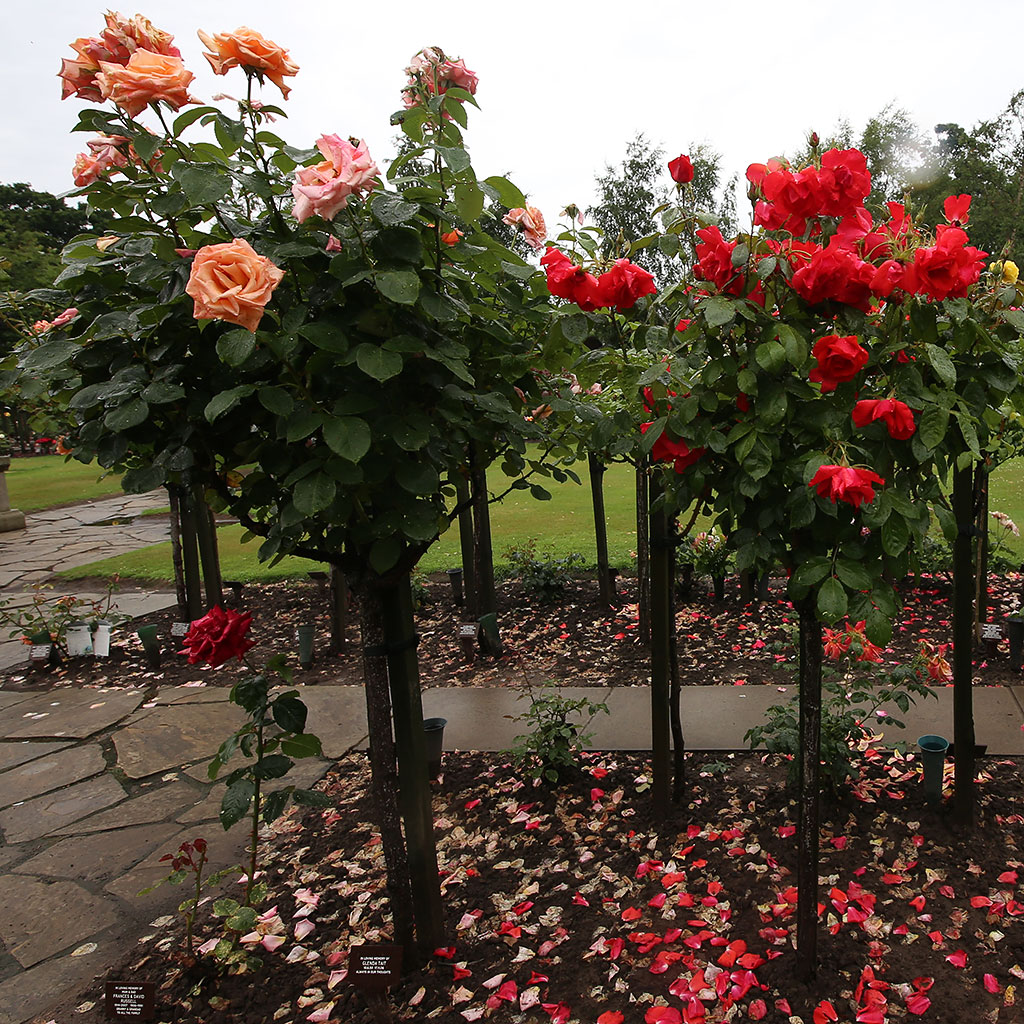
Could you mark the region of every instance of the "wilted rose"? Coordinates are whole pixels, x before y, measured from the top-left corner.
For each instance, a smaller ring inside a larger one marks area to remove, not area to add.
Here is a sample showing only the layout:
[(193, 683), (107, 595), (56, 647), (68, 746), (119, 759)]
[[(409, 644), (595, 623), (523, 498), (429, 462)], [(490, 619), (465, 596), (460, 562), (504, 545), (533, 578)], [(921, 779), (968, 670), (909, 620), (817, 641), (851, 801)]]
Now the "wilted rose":
[(546, 224), (542, 213), (538, 208), (531, 206), (523, 208), (513, 208), (502, 218), (505, 224), (521, 228), (524, 239), (534, 250), (538, 251), (543, 248), (546, 240)]
[(263, 310), (284, 274), (271, 260), (261, 256), (243, 239), (236, 239), (231, 242), (201, 247), (195, 256), (186, 292), (194, 301), (194, 316), (198, 319), (217, 319), (240, 325), (251, 331), (255, 331), (263, 314)]

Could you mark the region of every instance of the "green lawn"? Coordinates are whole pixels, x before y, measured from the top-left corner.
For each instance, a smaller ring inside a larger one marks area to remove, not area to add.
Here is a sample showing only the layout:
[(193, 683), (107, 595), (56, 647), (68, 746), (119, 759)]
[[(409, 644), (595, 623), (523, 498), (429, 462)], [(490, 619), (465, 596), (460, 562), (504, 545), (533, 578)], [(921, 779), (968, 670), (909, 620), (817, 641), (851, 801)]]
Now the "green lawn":
[[(590, 565), (596, 561), (589, 485), (584, 475), (582, 487), (571, 483), (550, 486), (552, 501), (538, 501), (525, 492), (514, 492), (490, 508), (496, 564), (505, 563), (505, 549), (537, 538), (539, 552), (550, 550), (558, 557), (580, 551)], [(635, 539), (633, 473), (629, 467), (614, 464), (605, 475), (605, 494), (611, 563), (627, 571), (633, 568)], [(321, 568), (303, 559), (288, 558), (269, 569), (257, 563), (258, 543), (241, 544), (242, 527), (228, 525), (218, 530), (224, 578), (248, 581), (304, 577), (310, 569)], [(118, 573), (123, 577), (155, 581), (171, 580), (170, 544), (163, 544), (64, 572), (66, 579)], [(1004, 512), (1024, 529), (1024, 460), (1018, 459), (999, 467), (993, 477), (990, 501), (992, 510)], [(418, 568), (427, 574), (459, 565), (458, 531), (454, 528), (427, 552)], [(1024, 540), (1012, 537), (1010, 547), (1016, 558), (1024, 559)], [(496, 473), (491, 480), (492, 489), (502, 484)]]
[(13, 457), (6, 477), (11, 506), (25, 512), (39, 511), (60, 505), (86, 501), (121, 494), (120, 477), (114, 475), (103, 477), (104, 471), (95, 464), (85, 465), (75, 460), (65, 461), (64, 455)]

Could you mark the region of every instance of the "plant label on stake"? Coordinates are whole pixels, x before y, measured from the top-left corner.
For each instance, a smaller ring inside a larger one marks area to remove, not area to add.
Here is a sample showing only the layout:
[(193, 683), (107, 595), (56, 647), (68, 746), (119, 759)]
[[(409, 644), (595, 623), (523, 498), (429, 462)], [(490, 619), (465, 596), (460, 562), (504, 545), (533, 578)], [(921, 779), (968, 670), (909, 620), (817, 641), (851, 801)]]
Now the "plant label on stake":
[(183, 637), (188, 633), (191, 623), (187, 622), (173, 622), (171, 625), (171, 635), (174, 637)]
[(474, 650), (476, 646), (481, 626), (477, 623), (461, 623), (457, 628), (457, 635), (464, 652), (468, 660), (472, 661), (474, 657)]
[(365, 944), (352, 948), (349, 955), (348, 975), (347, 980), (355, 987), (363, 992), (376, 1019), (390, 1021), (392, 1016), (385, 1002), (386, 990), (396, 984), (400, 976), (402, 957), (402, 946), (390, 944)]
[(1003, 637), (1003, 627), (1002, 623), (996, 622), (981, 623), (981, 636), (984, 641), (1000, 641)]
[(156, 986), (154, 982), (146, 982), (136, 983), (120, 981), (107, 981), (105, 987), (105, 1012), (108, 1017), (123, 1019), (146, 1020), (153, 1019), (155, 1015), (155, 1000)]

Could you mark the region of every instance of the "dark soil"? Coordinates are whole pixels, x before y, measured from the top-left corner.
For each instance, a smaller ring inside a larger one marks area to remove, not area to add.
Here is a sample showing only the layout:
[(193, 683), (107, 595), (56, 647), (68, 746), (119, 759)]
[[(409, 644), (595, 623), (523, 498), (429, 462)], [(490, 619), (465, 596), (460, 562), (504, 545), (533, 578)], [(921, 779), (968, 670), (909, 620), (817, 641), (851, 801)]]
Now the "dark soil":
[[(576, 577), (553, 600), (527, 591), (514, 579), (500, 584), (498, 604), (504, 655), (496, 660), (462, 648), (457, 636), (462, 617), (446, 578), (440, 573), (418, 588), (422, 599), (417, 617), (421, 679), (429, 686), (518, 685), (551, 679), (576, 686), (645, 685), (649, 677), (647, 652), (639, 636), (634, 578), (619, 579), (619, 607), (610, 612), (600, 606), (594, 579)], [(743, 603), (736, 579), (728, 579), (724, 601), (715, 601), (708, 586), (695, 585), (688, 599), (680, 601), (677, 613), (681, 678), (684, 685), (754, 685), (787, 683), (795, 649), (796, 617), (784, 595), (784, 580), (774, 580), (765, 602)], [(229, 592), (226, 606), (253, 613), (250, 635), (257, 643), (256, 652), (286, 652), (297, 684), (361, 684), (356, 608), (351, 609), (342, 649), (333, 653), (327, 587), (305, 581), (244, 586), (240, 602)], [(110, 659), (81, 658), (55, 669), (11, 672), (0, 678), (0, 688), (47, 689), (56, 686), (149, 686), (198, 685), (231, 686), (249, 670), (235, 662), (213, 671), (204, 665), (188, 665), (170, 631), (177, 614), (169, 611), (115, 630)], [(937, 646), (949, 642), (951, 633), (950, 584), (942, 577), (923, 577), (920, 587), (900, 586), (905, 609), (884, 658), (895, 665), (913, 656), (923, 639)], [(978, 648), (975, 659), (975, 683), (982, 685), (1011, 684), (1021, 678), (1009, 669), (1007, 641)], [(1014, 575), (992, 581), (990, 621), (997, 622), (1016, 605), (1022, 579)], [(158, 623), (165, 650), (159, 670), (148, 666), (134, 628), (148, 622)], [(299, 666), (296, 637), (299, 623), (316, 625), (315, 660), (310, 669)]]
[[(956, 831), (947, 809), (925, 806), (916, 759), (868, 750), (859, 761), (859, 777), (824, 808), (819, 971), (813, 984), (798, 981), (794, 949), (796, 809), (785, 786), (786, 762), (753, 754), (689, 755), (686, 798), (665, 818), (651, 814), (648, 760), (641, 754), (587, 755), (582, 770), (557, 790), (537, 786), (503, 754), (449, 754), (433, 801), (448, 939), (424, 967), (407, 974), (389, 994), (390, 1020), (460, 1024), (481, 1019), (529, 1024), (710, 1024), (725, 1021), (882, 1024), (904, 1020), (1004, 1024), (1024, 1020), (1015, 992), (1024, 976), (1024, 820), (1018, 804), (1024, 770), (1005, 758), (979, 761), (979, 815), (972, 832)], [(362, 995), (345, 982), (346, 956), (354, 944), (386, 942), (392, 937), (382, 857), (362, 754), (336, 764), (323, 786), (336, 804), (326, 812), (292, 809), (265, 832), (261, 859), (270, 894), (259, 906), (269, 948), (249, 941), (250, 970), (226, 973), (209, 953), (194, 963), (185, 955), (180, 921), (155, 930), (56, 1019), (101, 1024), (103, 982), (114, 976), (157, 983), (157, 1023), (256, 1024), (375, 1020)], [(445, 578), (431, 581), (418, 621), (422, 678), (434, 685), (517, 685), (527, 675), (578, 685), (642, 685), (649, 676), (629, 580), (621, 581), (623, 607), (608, 615), (598, 607), (593, 581), (576, 580), (559, 603), (541, 603), (512, 582), (501, 589), (502, 659), (468, 658), (455, 637), (460, 618)], [(743, 606), (734, 590), (718, 604), (702, 589), (678, 610), (680, 651), (685, 684), (757, 685), (779, 682), (792, 655), (793, 614), (777, 581), (767, 602)], [(298, 683), (358, 683), (355, 627), (341, 655), (330, 655), (326, 594), (314, 583), (244, 588), (258, 644), (294, 650), (294, 628), (310, 618), (318, 624), (318, 659), (312, 669), (295, 672)], [(242, 670), (236, 665), (211, 672), (168, 652), (159, 671), (146, 668), (137, 640), (130, 639), (108, 663), (86, 660), (52, 672), (13, 674), (3, 685), (232, 685)], [(904, 589), (905, 611), (885, 660), (899, 663), (914, 654), (921, 640), (946, 644), (950, 630), (948, 583), (928, 579), (920, 590)], [(978, 684), (1017, 683), (1004, 643), (975, 657)], [(992, 587), (993, 621), (1012, 608), (1021, 581), (1013, 577)], [(199, 911), (197, 943), (224, 935), (208, 904)], [(315, 928), (297, 939), (295, 929), (308, 920)], [(157, 619), (169, 633), (171, 615)]]
[[(536, 787), (500, 755), (448, 754), (434, 802), (448, 941), (423, 968), (408, 974), (388, 996), (393, 1020), (459, 1024), (480, 1019), (537, 1024), (549, 1022), (735, 1021), (895, 1021), (910, 1017), (938, 1024), (1021, 1021), (1014, 993), (1024, 975), (1024, 861), (1024, 820), (1016, 807), (1024, 774), (1012, 761), (986, 759), (979, 774), (979, 823), (969, 835), (954, 831), (945, 812), (924, 805), (916, 761), (868, 754), (856, 800), (848, 796), (828, 807), (822, 832), (820, 967), (814, 984), (800, 984), (794, 973), (795, 806), (784, 787), (785, 767), (751, 754), (689, 760), (688, 802), (665, 819), (652, 816), (646, 785), (648, 765), (642, 755), (591, 755), (578, 779), (558, 791)], [(356, 757), (337, 766), (324, 785), (338, 806), (325, 812), (289, 812), (270, 833), (263, 857), (272, 892), (260, 909), (277, 908), (267, 929), (285, 937), (274, 953), (258, 947), (259, 970), (220, 978), (181, 963), (182, 929), (176, 924), (146, 939), (123, 964), (123, 978), (157, 982), (157, 1021), (194, 1024), (263, 1024), (326, 1020), (369, 1024), (373, 1019), (362, 994), (345, 983), (346, 954), (355, 943), (387, 941), (391, 934), (379, 839), (374, 830), (364, 762)], [(100, 979), (80, 1000), (76, 1022), (101, 1024)], [(293, 929), (311, 900), (313, 932), (297, 943)], [(200, 913), (200, 941), (220, 935), (208, 913)]]

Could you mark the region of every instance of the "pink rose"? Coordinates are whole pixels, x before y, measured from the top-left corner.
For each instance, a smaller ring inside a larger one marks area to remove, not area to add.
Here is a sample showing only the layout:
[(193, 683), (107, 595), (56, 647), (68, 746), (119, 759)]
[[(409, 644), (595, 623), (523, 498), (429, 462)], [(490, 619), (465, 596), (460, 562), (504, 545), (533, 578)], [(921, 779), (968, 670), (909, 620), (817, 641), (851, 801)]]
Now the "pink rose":
[(546, 224), (542, 213), (538, 208), (531, 206), (524, 208), (514, 208), (508, 212), (503, 219), (504, 223), (511, 226), (517, 226), (522, 229), (524, 239), (536, 252), (544, 248), (546, 239)]
[(369, 154), (364, 140), (356, 147), (336, 134), (321, 136), (316, 145), (325, 160), (314, 166), (302, 168), (296, 172), (296, 181), (291, 188), (295, 201), (293, 215), (301, 223), (314, 214), (331, 221), (347, 204), (350, 194), (372, 190), (379, 170)]
[(78, 308), (71, 307), (66, 309), (54, 319), (51, 326), (58, 328), (62, 327), (71, 322), (78, 314)]
[(186, 103), (195, 102), (188, 92), (188, 87), (194, 78), (179, 57), (158, 54), (143, 50), (135, 50), (126, 65), (100, 61), (100, 72), (96, 77), (96, 82), (104, 99), (110, 99), (132, 117), (136, 117), (152, 102), (163, 101), (176, 110)]
[(264, 308), (284, 274), (272, 261), (259, 255), (245, 240), (236, 239), (231, 242), (205, 246), (197, 252), (185, 291), (194, 301), (194, 316), (198, 319), (217, 319), (240, 325), (251, 331), (255, 331), (261, 319)]
[(429, 47), (417, 52), (406, 69), (409, 81), (403, 89), (403, 102), (408, 109), (422, 103), (422, 94), (433, 96), (445, 93), (451, 87), (459, 87), (475, 95), (478, 85), (478, 77), (475, 72), (468, 69), (462, 59), (452, 61), (439, 48)]

